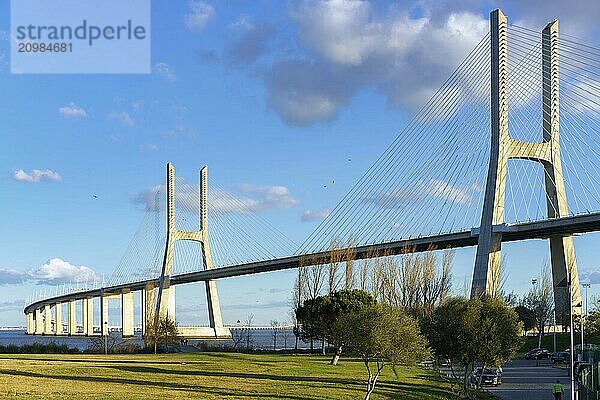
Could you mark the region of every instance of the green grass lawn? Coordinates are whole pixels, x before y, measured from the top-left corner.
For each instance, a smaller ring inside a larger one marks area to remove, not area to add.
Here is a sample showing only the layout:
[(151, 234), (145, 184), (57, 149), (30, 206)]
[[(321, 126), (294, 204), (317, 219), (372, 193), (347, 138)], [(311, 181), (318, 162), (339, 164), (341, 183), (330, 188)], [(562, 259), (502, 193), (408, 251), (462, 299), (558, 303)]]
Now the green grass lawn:
[[(570, 346), (570, 335), (567, 333), (556, 334), (557, 351), (563, 351)], [(522, 347), (519, 353), (522, 354), (534, 348), (538, 348), (538, 337), (531, 336), (526, 338)], [(545, 348), (552, 352), (553, 350), (553, 334), (547, 334), (542, 337), (542, 348)], [(596, 336), (584, 336), (584, 342), (600, 345), (600, 337)], [(577, 345), (581, 343), (580, 333), (576, 332), (574, 335), (574, 345)]]
[[(183, 354), (139, 355), (0, 355), (0, 399), (30, 398), (67, 400), (72, 399), (228, 399), (361, 399), (364, 387), (365, 369), (361, 361), (342, 358), (338, 366), (329, 366), (327, 357), (302, 355), (215, 353), (189, 353)], [(434, 372), (415, 368), (399, 368), (399, 380), (390, 368), (386, 368), (372, 399), (455, 399), (447, 382)]]

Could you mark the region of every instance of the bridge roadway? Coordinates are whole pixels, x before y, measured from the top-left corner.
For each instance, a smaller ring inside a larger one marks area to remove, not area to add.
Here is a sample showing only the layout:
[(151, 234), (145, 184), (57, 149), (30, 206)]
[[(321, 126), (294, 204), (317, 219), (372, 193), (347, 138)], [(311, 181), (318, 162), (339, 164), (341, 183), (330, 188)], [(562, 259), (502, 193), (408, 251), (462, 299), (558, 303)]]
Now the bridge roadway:
[[(502, 233), (502, 242), (508, 242), (535, 239), (547, 239), (552, 236), (561, 236), (600, 231), (600, 212), (545, 220), (512, 224), (494, 225), (494, 231)], [(264, 261), (260, 261), (171, 276), (169, 284), (174, 285), (290, 269), (306, 266), (329, 263), (330, 255), (329, 250), (305, 255), (297, 255)], [(406, 253), (422, 252), (432, 249), (442, 249), (468, 247), (477, 245), (479, 228), (464, 231), (414, 238), (378, 244), (366, 245), (356, 247), (354, 254), (355, 259), (364, 259), (384, 255), (395, 255)], [(27, 314), (48, 304), (62, 303), (72, 300), (77, 300), (126, 291), (142, 290), (150, 283), (158, 286), (160, 280), (156, 278), (103, 288), (71, 293), (41, 300), (26, 306), (23, 313)]]

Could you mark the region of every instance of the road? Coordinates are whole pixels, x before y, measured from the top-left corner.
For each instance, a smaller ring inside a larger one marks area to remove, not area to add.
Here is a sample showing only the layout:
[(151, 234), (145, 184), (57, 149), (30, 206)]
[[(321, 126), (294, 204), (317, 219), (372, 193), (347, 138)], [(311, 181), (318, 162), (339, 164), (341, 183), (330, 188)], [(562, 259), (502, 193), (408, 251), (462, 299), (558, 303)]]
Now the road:
[(550, 362), (546, 360), (541, 361), (529, 360), (515, 360), (506, 364), (503, 371), (503, 380), (501, 386), (494, 388), (489, 388), (490, 391), (504, 400), (549, 400), (553, 399), (551, 392), (552, 383), (559, 379), (562, 384), (565, 385), (565, 395), (562, 399), (570, 399), (570, 380), (566, 369), (553, 368)]

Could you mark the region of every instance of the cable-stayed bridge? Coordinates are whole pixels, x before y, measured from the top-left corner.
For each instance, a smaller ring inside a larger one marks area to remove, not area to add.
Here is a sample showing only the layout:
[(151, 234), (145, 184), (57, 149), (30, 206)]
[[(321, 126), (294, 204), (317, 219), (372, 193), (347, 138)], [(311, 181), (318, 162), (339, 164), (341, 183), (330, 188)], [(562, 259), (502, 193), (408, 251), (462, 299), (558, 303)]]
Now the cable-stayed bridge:
[[(229, 329), (223, 325), (216, 285), (217, 279), (330, 263), (332, 243), (349, 243), (342, 251), (360, 259), (477, 245), (471, 295), (498, 293), (502, 243), (532, 239), (548, 239), (556, 305), (566, 303), (570, 286), (575, 305), (581, 302), (573, 235), (600, 231), (600, 47), (560, 34), (555, 20), (539, 32), (509, 23), (500, 9), (490, 13), (490, 30), (436, 93), (311, 235), (299, 247), (256, 214), (261, 205), (237, 198), (218, 186), (208, 186), (208, 168), (201, 169), (199, 184), (191, 184), (176, 175), (172, 165), (167, 165), (167, 183), (148, 194), (145, 217), (111, 278), (100, 286), (35, 300), (25, 308), (28, 334), (94, 334), (94, 314), (100, 311), (100, 334), (108, 333), (108, 299), (120, 297), (123, 336), (133, 335), (134, 291), (142, 291), (142, 330), (165, 316), (175, 317), (174, 292), (176, 285), (204, 281), (210, 326), (201, 328), (179, 328), (186, 337), (229, 338)], [(67, 330), (63, 329), (63, 304), (67, 309)]]

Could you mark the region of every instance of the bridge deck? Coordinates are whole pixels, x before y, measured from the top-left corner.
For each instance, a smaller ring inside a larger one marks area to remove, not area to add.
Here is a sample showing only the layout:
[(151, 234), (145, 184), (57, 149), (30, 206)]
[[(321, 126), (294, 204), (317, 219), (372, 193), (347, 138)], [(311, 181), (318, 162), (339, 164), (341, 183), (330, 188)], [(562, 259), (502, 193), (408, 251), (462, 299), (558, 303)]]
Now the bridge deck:
[[(495, 225), (493, 230), (502, 232), (502, 242), (508, 242), (533, 239), (546, 239), (552, 236), (561, 236), (600, 231), (600, 213), (592, 213), (546, 220), (514, 224)], [(212, 269), (172, 276), (170, 282), (174, 285), (253, 274), (297, 268), (301, 266), (306, 266), (322, 264), (329, 262), (330, 256), (329, 250), (317, 253), (302, 255), (297, 255), (275, 259)], [(479, 228), (475, 228), (471, 230), (396, 241), (355, 247), (355, 259), (362, 259), (375, 257), (383, 255), (394, 255), (406, 253), (422, 252), (432, 249), (442, 249), (468, 247), (477, 245)], [(100, 289), (96, 289), (67, 294), (34, 302), (25, 308), (23, 312), (28, 313), (45, 305), (101, 296), (101, 295), (119, 293), (125, 290), (135, 291), (144, 289), (148, 283), (158, 285), (158, 279), (150, 279)]]

